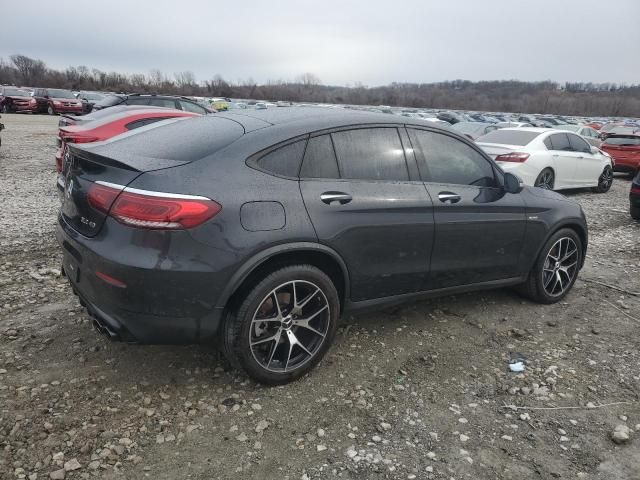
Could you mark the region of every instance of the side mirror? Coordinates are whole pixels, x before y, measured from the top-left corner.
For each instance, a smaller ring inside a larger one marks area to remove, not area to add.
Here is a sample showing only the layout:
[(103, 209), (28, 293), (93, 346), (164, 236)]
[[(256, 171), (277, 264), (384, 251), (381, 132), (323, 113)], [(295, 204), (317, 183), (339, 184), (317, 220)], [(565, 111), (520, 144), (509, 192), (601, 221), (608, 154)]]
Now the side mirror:
[(517, 176), (508, 172), (504, 174), (504, 189), (507, 193), (511, 193), (515, 194), (519, 193), (523, 190), (524, 184), (522, 180)]
[(591, 146), (590, 149), (590, 150), (592, 154), (596, 154), (600, 153), (600, 152), (599, 148), (595, 146)]

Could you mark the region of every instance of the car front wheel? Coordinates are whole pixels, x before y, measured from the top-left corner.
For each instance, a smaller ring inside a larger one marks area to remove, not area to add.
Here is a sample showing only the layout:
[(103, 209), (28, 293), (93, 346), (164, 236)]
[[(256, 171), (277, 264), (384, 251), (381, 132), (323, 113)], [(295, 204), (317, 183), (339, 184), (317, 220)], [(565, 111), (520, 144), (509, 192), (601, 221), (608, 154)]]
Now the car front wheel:
[(537, 302), (547, 304), (556, 303), (565, 297), (574, 285), (581, 265), (583, 252), (581, 239), (573, 229), (561, 229), (552, 235), (542, 248), (534, 265), (529, 274), (527, 281), (521, 286), (521, 290), (524, 295)]
[(553, 190), (555, 178), (554, 177), (554, 173), (551, 169), (547, 168), (542, 170), (536, 179), (534, 185), (536, 187), (543, 188), (549, 190)]
[(47, 113), (50, 115), (55, 115), (55, 112), (52, 106), (50, 104), (47, 109)]
[(252, 379), (264, 384), (282, 384), (295, 380), (309, 371), (323, 358), (334, 338), (340, 311), (340, 305), (337, 291), (329, 277), (316, 267), (309, 265), (297, 265), (281, 268), (268, 275), (248, 292), (233, 311), (225, 318), (223, 345), (226, 356), (233, 365), (243, 368)]
[(604, 193), (608, 192), (612, 185), (613, 181), (613, 171), (610, 166), (606, 166), (603, 171), (599, 178), (597, 187), (593, 187), (593, 191), (597, 193)]

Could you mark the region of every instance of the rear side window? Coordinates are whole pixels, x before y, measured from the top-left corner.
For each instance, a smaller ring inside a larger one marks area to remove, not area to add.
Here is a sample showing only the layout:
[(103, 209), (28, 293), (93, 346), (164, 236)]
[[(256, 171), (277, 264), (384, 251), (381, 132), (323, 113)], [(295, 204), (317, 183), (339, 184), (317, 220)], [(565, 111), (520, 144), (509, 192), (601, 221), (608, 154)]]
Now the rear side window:
[(305, 147), (305, 140), (301, 140), (281, 147), (265, 155), (256, 161), (256, 165), (263, 170), (279, 175), (289, 177), (298, 177), (301, 162)]
[(303, 178), (321, 178), (334, 179), (340, 177), (334, 150), (330, 135), (324, 135), (311, 138), (308, 142), (304, 157), (303, 164), (300, 175)]
[(548, 137), (544, 139), (544, 143), (547, 149), (549, 150), (553, 150), (553, 148), (550, 137)]
[(590, 145), (583, 139), (577, 135), (570, 134), (568, 135), (572, 149), (574, 152), (590, 153), (591, 151)]
[(568, 138), (568, 134), (561, 133), (563, 134), (556, 134), (549, 136), (552, 147), (552, 150), (561, 151), (572, 151), (572, 148)]
[(398, 132), (396, 128), (371, 128), (337, 132), (331, 134), (335, 149), (342, 178), (351, 179), (401, 181), (407, 181), (409, 176), (403, 149)]
[(124, 126), (128, 130), (132, 130), (138, 128), (169, 118), (170, 117), (155, 117), (153, 118), (149, 118), (137, 120), (129, 123)]
[(424, 181), (439, 183), (463, 185), (471, 185), (481, 187), (496, 187), (495, 174), (491, 163), (477, 151), (458, 139), (442, 134), (428, 131), (409, 129), (411, 140), (416, 151), (417, 157), (421, 165), (421, 172)]

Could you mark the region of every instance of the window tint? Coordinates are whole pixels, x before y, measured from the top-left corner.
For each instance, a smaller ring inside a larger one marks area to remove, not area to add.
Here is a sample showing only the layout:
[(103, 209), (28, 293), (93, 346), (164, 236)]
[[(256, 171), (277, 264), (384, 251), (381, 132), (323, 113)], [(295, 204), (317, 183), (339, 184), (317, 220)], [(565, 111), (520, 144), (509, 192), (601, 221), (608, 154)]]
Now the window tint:
[(403, 148), (396, 128), (372, 128), (338, 132), (331, 134), (333, 140), (342, 178), (351, 179), (404, 181), (409, 179)]
[(561, 151), (573, 151), (569, 141), (567, 134), (554, 134), (549, 137), (551, 142), (552, 150)]
[(570, 134), (569, 136), (571, 146), (573, 151), (577, 152), (588, 153), (591, 151), (590, 146), (585, 140), (577, 135)]
[(439, 133), (410, 129), (412, 142), (422, 166), (421, 170), (425, 181), (443, 183), (489, 187), (495, 187), (495, 176), (493, 168), (489, 161), (474, 149), (458, 139)]
[(164, 120), (169, 117), (157, 117), (153, 118), (149, 118), (137, 120), (129, 123), (125, 125), (126, 130), (131, 130), (145, 126), (159, 121)]
[(553, 146), (552, 146), (550, 137), (548, 137), (544, 139), (544, 143), (547, 149), (549, 150), (553, 150)]
[(302, 140), (282, 147), (269, 153), (262, 157), (257, 161), (257, 165), (262, 169), (279, 175), (291, 177), (298, 177), (298, 174), (306, 142)]
[(206, 110), (202, 107), (194, 103), (186, 101), (179, 101), (180, 105), (182, 109), (182, 110), (195, 113), (202, 114), (207, 114)]
[(340, 178), (336, 159), (331, 139), (329, 135), (323, 135), (317, 137), (311, 138), (308, 142), (304, 157), (302, 169), (300, 175), (303, 178)]

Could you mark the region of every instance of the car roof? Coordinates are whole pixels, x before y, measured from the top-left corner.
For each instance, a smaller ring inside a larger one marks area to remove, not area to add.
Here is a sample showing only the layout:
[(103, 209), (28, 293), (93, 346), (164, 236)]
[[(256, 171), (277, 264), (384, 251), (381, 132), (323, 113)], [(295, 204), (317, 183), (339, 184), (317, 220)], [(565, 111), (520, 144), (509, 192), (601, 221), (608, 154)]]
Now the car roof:
[(288, 125), (303, 125), (309, 131), (320, 130), (360, 124), (407, 124), (439, 128), (432, 123), (420, 119), (382, 113), (340, 108), (334, 109), (310, 106), (312, 107), (284, 107), (260, 110), (233, 110), (217, 113), (216, 115), (241, 123), (247, 132), (255, 129), (256, 124), (261, 124), (263, 128), (270, 126), (286, 127)]

